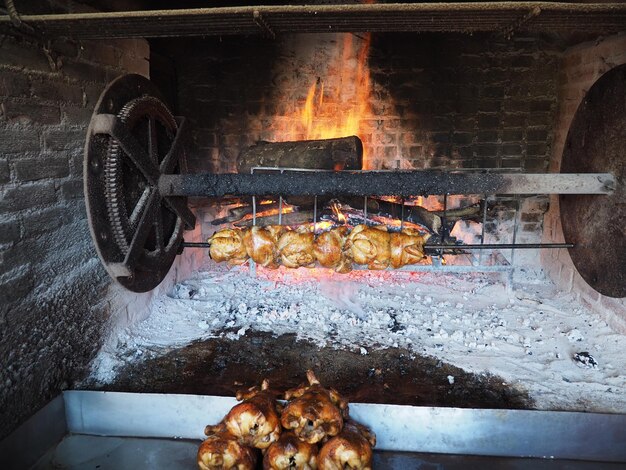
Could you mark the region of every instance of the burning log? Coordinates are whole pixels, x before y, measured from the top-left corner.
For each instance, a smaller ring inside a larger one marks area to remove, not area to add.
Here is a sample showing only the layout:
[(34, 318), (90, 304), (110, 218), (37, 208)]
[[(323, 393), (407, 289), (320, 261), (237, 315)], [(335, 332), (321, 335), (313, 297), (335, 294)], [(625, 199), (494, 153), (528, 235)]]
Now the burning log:
[(363, 147), (360, 139), (356, 136), (341, 138), (285, 142), (271, 142), (261, 141), (256, 145), (245, 150), (238, 156), (238, 173), (250, 173), (253, 167), (274, 167), (337, 170), (361, 170), (363, 159)]
[[(287, 226), (304, 224), (313, 222), (313, 211), (300, 211), (298, 212), (291, 212), (283, 213), (281, 219), (282, 224)], [(279, 213), (263, 216), (256, 217), (256, 226), (263, 227), (279, 224)], [(252, 227), (254, 224), (252, 218), (234, 223), (234, 226), (241, 228)]]
[[(228, 210), (228, 215), (221, 218), (215, 219), (210, 223), (213, 225), (220, 225), (226, 223), (231, 223), (239, 221), (246, 216), (253, 213), (253, 208), (251, 204), (248, 204), (237, 207)], [(276, 202), (272, 202), (268, 204), (262, 204), (258, 206), (258, 209), (263, 211), (270, 210), (278, 210), (280, 204)]]

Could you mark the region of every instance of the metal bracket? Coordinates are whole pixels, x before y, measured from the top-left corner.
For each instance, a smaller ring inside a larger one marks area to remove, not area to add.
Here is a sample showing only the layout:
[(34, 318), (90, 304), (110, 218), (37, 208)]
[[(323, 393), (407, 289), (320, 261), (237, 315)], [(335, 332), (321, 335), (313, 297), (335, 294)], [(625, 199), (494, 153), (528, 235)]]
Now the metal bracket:
[(509, 40), (513, 33), (527, 23), (532, 19), (540, 15), (542, 11), (540, 6), (535, 6), (529, 11), (524, 15), (511, 24), (502, 29), (502, 35)]
[(262, 15), (259, 10), (254, 10), (253, 15), (253, 20), (256, 25), (269, 37), (276, 39), (276, 34)]

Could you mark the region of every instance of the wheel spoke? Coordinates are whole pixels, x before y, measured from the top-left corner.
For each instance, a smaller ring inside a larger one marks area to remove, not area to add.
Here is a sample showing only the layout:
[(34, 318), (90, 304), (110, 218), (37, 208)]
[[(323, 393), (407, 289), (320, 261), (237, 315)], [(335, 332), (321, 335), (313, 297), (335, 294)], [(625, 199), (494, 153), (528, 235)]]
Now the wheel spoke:
[(149, 120), (148, 139), (148, 143), (149, 155), (154, 163), (157, 165), (159, 164), (158, 157), (158, 140), (157, 135), (156, 122), (153, 116), (150, 116)]
[(176, 165), (180, 160), (180, 154), (183, 150), (184, 134), (187, 130), (186, 120), (181, 120), (175, 137), (169, 150), (160, 165), (160, 170), (161, 174), (170, 174), (174, 169)]
[(129, 217), (129, 223), (131, 227), (136, 227), (137, 223), (147, 204), (151, 191), (149, 187), (145, 187), (143, 192)]
[(154, 226), (156, 215), (156, 211), (160, 210), (161, 199), (157, 190), (151, 189), (145, 209), (141, 215), (140, 220), (135, 231), (124, 261), (125, 265), (133, 268), (143, 251), (147, 239)]
[(188, 208), (183, 198), (173, 196), (164, 198), (165, 203), (177, 216), (181, 218), (184, 223), (187, 230), (194, 229), (196, 220), (195, 216)]
[(160, 175), (159, 166), (144, 149), (134, 136), (131, 133), (127, 125), (113, 115), (99, 115), (97, 130), (100, 133), (105, 133), (110, 135), (117, 140), (120, 146), (129, 158), (149, 182), (151, 186), (156, 186)]
[(161, 253), (164, 249), (165, 244), (164, 239), (165, 234), (164, 233), (164, 228), (163, 219), (162, 208), (163, 207), (159, 206), (156, 211), (156, 217), (154, 223), (154, 227), (156, 238), (156, 250)]

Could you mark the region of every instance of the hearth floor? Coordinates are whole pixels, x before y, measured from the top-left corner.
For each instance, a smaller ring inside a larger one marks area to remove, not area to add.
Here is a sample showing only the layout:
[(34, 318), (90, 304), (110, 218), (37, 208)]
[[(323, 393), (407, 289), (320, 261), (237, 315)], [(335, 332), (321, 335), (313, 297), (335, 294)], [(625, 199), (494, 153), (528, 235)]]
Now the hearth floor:
[[(140, 469), (144, 468), (173, 470), (194, 468), (199, 441), (189, 440), (157, 439), (122, 437), (111, 437), (84, 435), (68, 435), (55, 448), (50, 450), (31, 470), (63, 469), (86, 470), (98, 469), (103, 470)], [(514, 470), (535, 469), (564, 469), (579, 470), (612, 469), (625, 468), (623, 463), (591, 462), (556, 459), (527, 459), (507, 457), (490, 457), (381, 451), (375, 451), (373, 462), (373, 469), (425, 469), (436, 468), (441, 470), (470, 469), (482, 469), (486, 468)]]
[[(279, 386), (290, 386), (302, 382), (306, 368), (311, 367), (331, 385), (346, 390), (349, 398), (363, 401), (421, 405), (524, 408), (626, 413), (626, 337), (612, 330), (607, 323), (535, 273), (518, 274), (513, 290), (507, 290), (499, 277), (483, 274), (458, 274), (355, 271), (345, 276), (323, 269), (261, 270), (252, 278), (245, 267), (229, 268), (212, 264), (192, 278), (175, 286), (169, 294), (154, 300), (149, 318), (116, 332), (94, 362), (94, 372), (84, 386), (114, 390), (231, 394), (235, 389), (251, 385), (264, 377), (277, 378)], [(203, 389), (202, 374), (219, 378), (219, 389)], [(591, 355), (597, 364), (584, 364), (574, 359), (579, 352)], [(468, 394), (466, 389), (479, 390), (482, 385), (484, 393)], [(419, 388), (421, 384), (431, 385), (430, 389)]]

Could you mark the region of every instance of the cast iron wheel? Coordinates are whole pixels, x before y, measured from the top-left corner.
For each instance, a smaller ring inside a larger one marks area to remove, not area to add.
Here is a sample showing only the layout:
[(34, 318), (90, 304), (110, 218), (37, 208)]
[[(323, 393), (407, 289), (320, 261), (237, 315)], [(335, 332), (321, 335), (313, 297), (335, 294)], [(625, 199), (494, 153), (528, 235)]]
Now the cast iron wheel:
[(163, 174), (179, 173), (184, 163), (181, 126), (171, 114), (150, 81), (138, 75), (126, 75), (112, 82), (102, 94), (94, 112), (88, 132), (85, 151), (84, 176), (87, 209), (91, 232), (99, 255), (110, 275), (128, 289), (137, 292), (149, 291), (161, 282), (169, 270), (181, 246), (183, 230), (193, 228), (195, 219), (186, 206), (185, 197), (161, 197), (158, 188), (159, 177)]
[(577, 110), (569, 130), (562, 158), (561, 173), (582, 173), (611, 172), (615, 178), (615, 191), (610, 195), (561, 195), (559, 199), (561, 219), (565, 240), (574, 243), (575, 247), (568, 250), (576, 268), (586, 282), (597, 291), (606, 296), (618, 298), (626, 297), (626, 159), (623, 154), (626, 147), (626, 64), (613, 68), (598, 79), (589, 90)]

